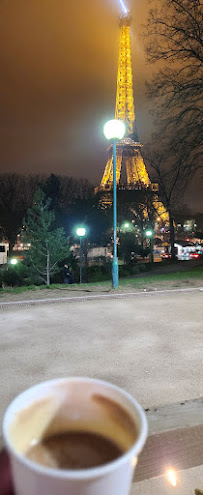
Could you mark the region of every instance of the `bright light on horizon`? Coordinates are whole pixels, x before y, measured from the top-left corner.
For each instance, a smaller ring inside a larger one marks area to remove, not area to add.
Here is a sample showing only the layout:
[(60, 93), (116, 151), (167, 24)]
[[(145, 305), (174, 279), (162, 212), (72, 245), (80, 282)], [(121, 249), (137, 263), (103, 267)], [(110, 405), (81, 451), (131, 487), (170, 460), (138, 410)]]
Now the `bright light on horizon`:
[(119, 0), (120, 4), (124, 14), (127, 14), (128, 11), (125, 5), (123, 0)]

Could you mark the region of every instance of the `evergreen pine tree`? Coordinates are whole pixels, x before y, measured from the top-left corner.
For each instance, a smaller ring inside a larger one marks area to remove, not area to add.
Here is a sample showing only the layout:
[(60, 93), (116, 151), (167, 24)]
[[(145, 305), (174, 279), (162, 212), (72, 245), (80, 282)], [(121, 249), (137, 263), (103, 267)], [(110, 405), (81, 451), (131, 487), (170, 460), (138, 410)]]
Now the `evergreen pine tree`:
[(25, 228), (24, 237), (24, 241), (31, 244), (30, 248), (26, 253), (24, 262), (36, 276), (46, 284), (50, 286), (50, 279), (59, 269), (59, 263), (66, 260), (67, 261), (70, 256), (70, 252), (64, 230), (63, 228), (54, 228), (55, 219), (55, 215), (54, 211), (50, 209), (50, 200), (45, 198), (44, 193), (40, 190), (38, 190), (34, 197), (33, 206), (27, 210), (27, 217), (24, 221)]

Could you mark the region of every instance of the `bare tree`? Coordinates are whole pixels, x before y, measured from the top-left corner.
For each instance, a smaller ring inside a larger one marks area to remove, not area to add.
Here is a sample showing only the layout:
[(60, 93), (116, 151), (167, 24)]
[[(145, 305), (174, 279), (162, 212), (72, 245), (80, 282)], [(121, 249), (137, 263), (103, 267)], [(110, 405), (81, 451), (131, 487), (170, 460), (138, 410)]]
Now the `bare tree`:
[(18, 233), (22, 226), (23, 217), (28, 207), (31, 205), (33, 197), (37, 188), (42, 182), (42, 177), (37, 175), (29, 176), (25, 176), (18, 174), (9, 174), (0, 174), (0, 224), (4, 234), (10, 242), (10, 250), (12, 251)]
[(27, 210), (32, 204), (34, 195), (39, 187), (43, 189), (47, 197), (51, 198), (52, 207), (55, 211), (56, 216), (62, 215), (61, 224), (63, 221), (63, 212), (65, 217), (67, 206), (71, 204), (79, 198), (88, 198), (93, 196), (93, 186), (85, 179), (74, 179), (70, 177), (52, 175), (48, 177), (41, 175), (32, 175), (26, 176), (14, 173), (0, 174), (0, 232), (9, 240), (11, 252), (15, 242), (16, 238), (22, 227), (23, 218)]
[(154, 227), (157, 215), (156, 205), (157, 203), (157, 194), (153, 191), (149, 189), (141, 189), (133, 191), (127, 191), (118, 190), (118, 221), (121, 223), (126, 221), (126, 219), (134, 220), (140, 230), (141, 244), (142, 250), (144, 247), (144, 242), (146, 239), (145, 230), (149, 228), (155, 229)]
[(177, 149), (173, 148), (169, 149), (168, 147), (164, 148), (160, 151), (157, 151), (157, 148), (153, 149), (153, 145), (146, 149), (146, 160), (149, 162), (152, 169), (153, 179), (159, 186), (159, 196), (169, 215), (170, 235), (171, 253), (172, 259), (175, 260), (175, 252), (174, 243), (175, 239), (174, 228), (174, 215), (183, 198), (184, 193), (191, 178), (193, 171), (188, 167), (187, 156), (187, 150), (184, 154)]
[(63, 176), (59, 176), (60, 184), (60, 207), (63, 211), (76, 201), (79, 200), (88, 200), (93, 197), (94, 193), (94, 188), (92, 184), (86, 179), (76, 179), (72, 177)]
[(202, 124), (203, 118), (203, 41), (202, 37), (203, 23), (202, 5), (200, 0), (156, 0), (149, 12), (148, 21), (145, 31), (146, 52), (148, 62), (152, 64), (156, 63), (156, 67), (160, 68), (147, 85), (148, 96), (153, 102), (153, 113), (155, 120), (159, 125), (159, 139), (168, 135), (170, 143), (181, 153), (187, 157), (188, 167), (192, 167), (193, 173), (200, 165), (200, 158), (202, 154), (203, 128)]
[(203, 90), (203, 44), (202, 36), (203, 26), (203, 18), (200, 0), (155, 0), (149, 12), (145, 33), (145, 37), (147, 60), (150, 64), (154, 64), (157, 71), (147, 85), (147, 93), (153, 106), (152, 114), (156, 125), (152, 144), (146, 152), (147, 157), (153, 170), (154, 179), (159, 185), (159, 194), (169, 214), (171, 253), (175, 259), (174, 240), (174, 213), (183, 196), (187, 185), (201, 165), (203, 134), (202, 122), (203, 116), (202, 94)]

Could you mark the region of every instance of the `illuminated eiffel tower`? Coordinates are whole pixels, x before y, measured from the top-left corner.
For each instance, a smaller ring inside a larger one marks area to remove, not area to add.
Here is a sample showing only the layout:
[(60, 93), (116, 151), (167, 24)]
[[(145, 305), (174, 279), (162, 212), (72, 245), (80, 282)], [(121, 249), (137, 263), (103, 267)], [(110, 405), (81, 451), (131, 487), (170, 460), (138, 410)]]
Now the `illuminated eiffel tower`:
[[(151, 183), (141, 152), (142, 144), (139, 142), (137, 134), (133, 89), (133, 80), (131, 50), (130, 27), (131, 18), (129, 14), (124, 14), (120, 19), (120, 39), (117, 84), (116, 106), (115, 113), (115, 118), (124, 122), (127, 130), (125, 138), (117, 143), (116, 183), (119, 190), (140, 190), (146, 189), (154, 191), (158, 191), (158, 184)], [(108, 150), (108, 159), (100, 185), (94, 192), (107, 192), (112, 190), (113, 184), (113, 151), (111, 145)], [(163, 220), (167, 220), (168, 216), (163, 205), (159, 201), (157, 196), (154, 205), (157, 211), (157, 216), (161, 216)]]

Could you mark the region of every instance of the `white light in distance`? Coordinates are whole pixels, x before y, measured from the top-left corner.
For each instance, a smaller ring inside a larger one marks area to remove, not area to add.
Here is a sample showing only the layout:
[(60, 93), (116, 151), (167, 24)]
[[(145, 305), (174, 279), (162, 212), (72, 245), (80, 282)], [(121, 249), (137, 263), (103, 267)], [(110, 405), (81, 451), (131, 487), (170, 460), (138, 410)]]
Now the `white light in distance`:
[(13, 265), (16, 265), (18, 261), (16, 260), (18, 259), (13, 259), (15, 258), (11, 259), (10, 263)]
[(76, 233), (79, 237), (81, 237), (85, 236), (86, 231), (85, 228), (77, 228)]

